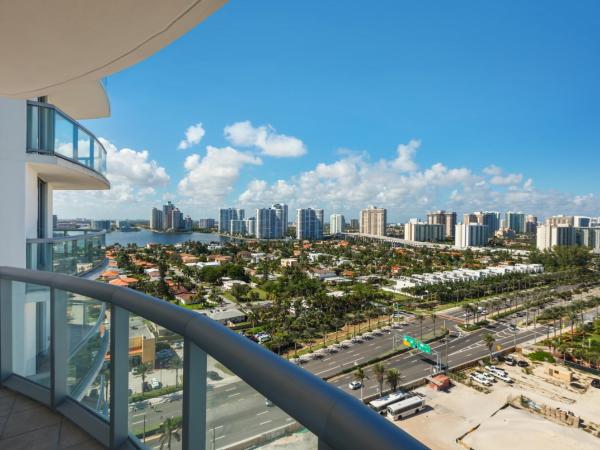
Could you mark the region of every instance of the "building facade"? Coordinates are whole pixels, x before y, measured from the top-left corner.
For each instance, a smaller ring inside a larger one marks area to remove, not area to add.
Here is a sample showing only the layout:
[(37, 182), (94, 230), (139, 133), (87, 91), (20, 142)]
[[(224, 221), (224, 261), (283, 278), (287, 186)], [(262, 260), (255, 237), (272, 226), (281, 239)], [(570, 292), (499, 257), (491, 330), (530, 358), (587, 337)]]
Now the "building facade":
[(415, 222), (411, 222), (404, 225), (404, 235), (406, 240), (417, 242), (440, 242), (444, 240), (445, 236), (445, 224), (435, 224)]
[(512, 212), (510, 211), (505, 213), (505, 226), (511, 229), (517, 233), (526, 233), (526, 214), (518, 212)]
[(339, 234), (344, 232), (345, 227), (345, 223), (344, 216), (341, 214), (332, 214), (330, 217), (330, 234), (334, 235), (335, 234)]
[(220, 208), (219, 211), (219, 218), (218, 231), (222, 233), (228, 233), (230, 229), (230, 221), (235, 220), (243, 220), (245, 217), (245, 213), (244, 209), (234, 208)]
[(163, 211), (156, 208), (152, 208), (151, 216), (150, 221), (150, 228), (157, 231), (165, 229), (164, 228), (163, 217)]
[(207, 229), (214, 228), (215, 226), (215, 219), (209, 218), (205, 218), (207, 219), (199, 219), (198, 222), (198, 227), (201, 229)]
[(299, 240), (319, 240), (323, 238), (324, 218), (324, 213), (323, 209), (304, 208), (302, 209), (297, 209), (296, 222), (296, 238)]
[(359, 233), (378, 236), (385, 236), (385, 232), (387, 223), (387, 210), (384, 208), (378, 208), (374, 206), (369, 206), (368, 208), (361, 210), (360, 217), (360, 226)]
[(478, 247), (486, 246), (490, 235), (488, 226), (477, 223), (465, 223), (456, 225), (455, 240), (455, 246), (459, 248)]
[(444, 229), (444, 236), (447, 238), (454, 238), (455, 231), (455, 227), (457, 222), (457, 216), (456, 212), (448, 212), (441, 210), (427, 214), (427, 223), (430, 224), (443, 225)]

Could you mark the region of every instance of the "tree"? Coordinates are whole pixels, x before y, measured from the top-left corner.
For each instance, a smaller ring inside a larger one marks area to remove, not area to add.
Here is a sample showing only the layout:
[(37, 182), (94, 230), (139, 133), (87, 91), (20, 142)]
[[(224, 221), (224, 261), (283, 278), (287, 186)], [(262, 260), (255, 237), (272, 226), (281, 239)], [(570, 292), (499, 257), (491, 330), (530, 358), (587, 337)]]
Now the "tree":
[(360, 382), (361, 386), (361, 401), (363, 397), (363, 388), (364, 380), (369, 378), (361, 367), (358, 367), (354, 373), (353, 375), (355, 380)]
[(433, 333), (434, 339), (436, 336), (436, 324), (437, 316), (435, 313), (431, 313), (430, 316), (431, 320), (432, 318), (433, 326)]
[(384, 379), (385, 375), (385, 366), (381, 363), (377, 363), (372, 367), (373, 374), (378, 383), (379, 389), (379, 394), (382, 395)]
[(135, 371), (137, 375), (141, 376), (142, 382), (142, 393), (146, 381), (146, 377), (147, 375), (152, 369), (149, 363), (143, 363), (138, 366), (137, 367)]
[(418, 320), (420, 328), (420, 338), (422, 341), (423, 337), (423, 326), (424, 316), (421, 314), (417, 314), (416, 317), (417, 321)]
[(392, 391), (395, 392), (399, 383), (400, 379), (400, 373), (397, 369), (393, 368), (392, 368), (387, 371), (386, 376), (386, 381)]
[(487, 333), (483, 336), (483, 340), (488, 349), (490, 356), (490, 363), (492, 359), (492, 350), (495, 343), (495, 339), (493, 335), (491, 333)]
[(171, 450), (171, 444), (173, 437), (178, 443), (181, 439), (180, 432), (180, 424), (172, 418), (167, 418), (161, 425), (160, 450), (161, 450), (166, 446), (168, 450)]
[(176, 386), (178, 386), (179, 378), (179, 370), (183, 368), (183, 363), (180, 357), (179, 356), (175, 356), (172, 360), (171, 364), (171, 368), (175, 369), (176, 373)]

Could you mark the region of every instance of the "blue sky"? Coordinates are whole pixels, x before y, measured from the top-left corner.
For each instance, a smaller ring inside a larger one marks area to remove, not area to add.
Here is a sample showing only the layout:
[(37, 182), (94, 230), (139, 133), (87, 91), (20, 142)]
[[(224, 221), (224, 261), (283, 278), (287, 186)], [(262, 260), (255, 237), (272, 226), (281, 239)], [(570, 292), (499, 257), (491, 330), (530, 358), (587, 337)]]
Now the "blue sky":
[[(372, 204), (389, 207), (391, 221), (424, 215), (429, 209), (446, 208), (461, 212), (479, 209), (514, 209), (541, 215), (568, 213), (600, 215), (597, 169), (600, 162), (600, 4), (593, 1), (563, 2), (397, 1), (357, 2), (312, 1), (298, 2), (266, 0), (255, 2), (233, 0), (185, 36), (142, 63), (107, 78), (112, 117), (86, 122), (87, 126), (113, 146), (111, 165), (113, 192), (103, 194), (102, 206), (90, 208), (87, 194), (62, 194), (56, 200), (59, 216), (148, 217), (150, 207), (170, 197), (194, 218), (214, 216), (219, 205), (260, 206), (283, 200), (293, 207), (322, 206), (327, 214), (340, 211), (353, 218), (360, 207)], [(201, 123), (204, 134), (185, 149), (177, 149), (188, 127)], [(227, 140), (224, 127), (250, 121), (233, 129)]]

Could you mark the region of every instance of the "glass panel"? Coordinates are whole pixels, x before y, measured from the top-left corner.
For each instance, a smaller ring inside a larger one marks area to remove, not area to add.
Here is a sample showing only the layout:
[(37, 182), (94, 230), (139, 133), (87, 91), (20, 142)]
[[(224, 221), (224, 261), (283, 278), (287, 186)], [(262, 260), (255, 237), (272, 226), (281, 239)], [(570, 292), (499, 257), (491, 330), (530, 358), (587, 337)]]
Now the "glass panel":
[(78, 151), (77, 153), (78, 157), (78, 161), (82, 164), (88, 167), (92, 167), (91, 154), (91, 136), (82, 129), (80, 127), (78, 130)]
[(74, 158), (74, 124), (69, 120), (59, 113), (58, 112), (54, 115), (55, 121), (54, 152), (72, 159)]
[(129, 386), (131, 394), (129, 400), (129, 431), (150, 448), (178, 449), (182, 448), (181, 438), (183, 390), (183, 340), (181, 336), (140, 317), (131, 315), (130, 319), (129, 340), (130, 369), (129, 376)]
[(67, 343), (68, 347), (67, 380), (67, 394), (102, 416), (108, 418), (110, 414), (110, 318), (109, 307), (106, 303), (76, 294), (57, 290), (55, 296), (66, 295), (67, 315)]
[(213, 358), (209, 356), (207, 363), (208, 388), (207, 397), (207, 426), (206, 449), (217, 449), (230, 447), (241, 448), (272, 448), (317, 449), (317, 437), (259, 393), (239, 378), (226, 367)]
[(28, 149), (36, 150), (40, 149), (39, 136), (39, 108), (34, 105), (28, 105), (28, 116), (27, 131), (28, 135), (27, 138), (27, 143)]
[(12, 314), (13, 372), (43, 386), (50, 387), (50, 288), (30, 283), (12, 282)]

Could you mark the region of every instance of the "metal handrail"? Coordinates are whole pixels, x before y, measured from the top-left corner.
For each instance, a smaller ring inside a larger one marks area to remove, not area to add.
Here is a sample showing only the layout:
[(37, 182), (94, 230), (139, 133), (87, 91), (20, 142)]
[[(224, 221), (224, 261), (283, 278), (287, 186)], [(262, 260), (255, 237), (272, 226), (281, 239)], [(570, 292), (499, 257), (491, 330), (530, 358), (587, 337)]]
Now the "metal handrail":
[(0, 279), (32, 283), (78, 294), (105, 302), (156, 323), (180, 335), (226, 366), (244, 381), (271, 401), (317, 436), (319, 440), (319, 449), (426, 449), (424, 445), (350, 396), (313, 375), (220, 324), (202, 315), (134, 290), (62, 274), (32, 271), (18, 268), (0, 267)]
[(92, 238), (101, 236), (106, 234), (105, 230), (98, 231), (76, 235), (60, 237), (38, 238), (28, 238), (25, 243), (41, 243), (39, 244), (48, 243), (54, 243), (61, 242), (78, 240), (82, 239), (84, 240)]

